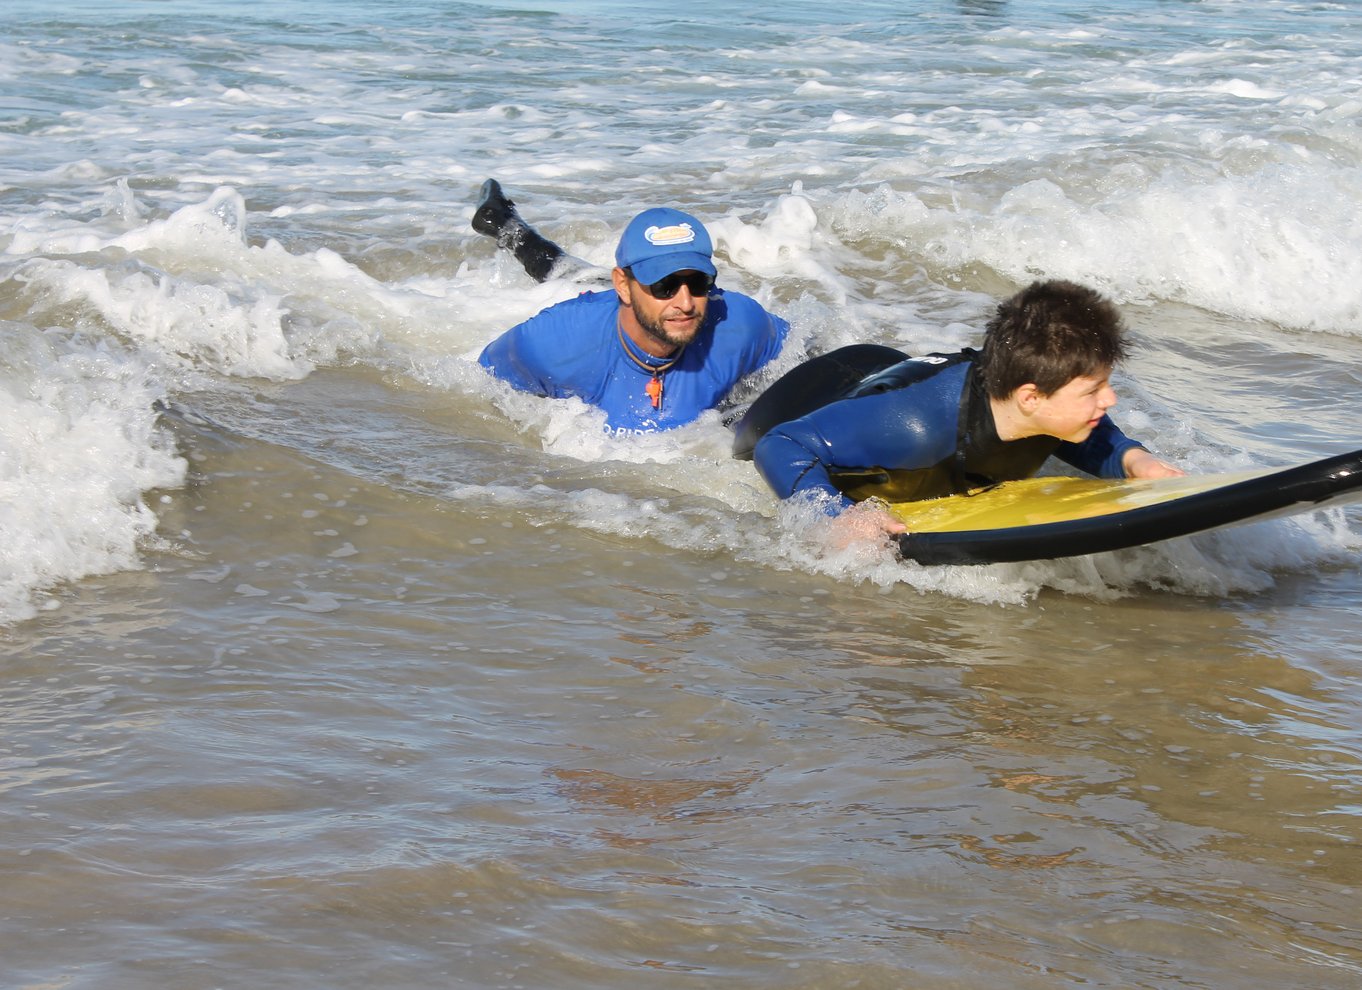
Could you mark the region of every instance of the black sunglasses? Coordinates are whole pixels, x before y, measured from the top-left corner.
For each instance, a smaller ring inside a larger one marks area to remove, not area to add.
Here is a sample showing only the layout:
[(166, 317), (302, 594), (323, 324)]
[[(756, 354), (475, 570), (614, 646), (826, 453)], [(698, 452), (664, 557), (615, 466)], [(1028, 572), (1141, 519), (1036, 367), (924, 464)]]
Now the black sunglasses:
[(675, 296), (684, 284), (692, 296), (706, 296), (714, 285), (714, 279), (710, 275), (696, 271), (686, 271), (684, 272), (675, 272), (651, 284), (639, 283), (651, 296), (657, 299), (669, 299)]

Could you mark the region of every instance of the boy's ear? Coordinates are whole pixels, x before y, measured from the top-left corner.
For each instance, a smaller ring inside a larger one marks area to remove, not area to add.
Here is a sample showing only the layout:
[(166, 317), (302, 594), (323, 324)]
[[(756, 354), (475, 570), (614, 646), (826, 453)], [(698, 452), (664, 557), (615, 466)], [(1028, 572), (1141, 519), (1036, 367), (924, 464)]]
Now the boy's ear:
[(1034, 383), (1027, 383), (1020, 386), (1014, 393), (1015, 400), (1021, 409), (1028, 412), (1036, 406), (1040, 400), (1044, 397), (1038, 388)]

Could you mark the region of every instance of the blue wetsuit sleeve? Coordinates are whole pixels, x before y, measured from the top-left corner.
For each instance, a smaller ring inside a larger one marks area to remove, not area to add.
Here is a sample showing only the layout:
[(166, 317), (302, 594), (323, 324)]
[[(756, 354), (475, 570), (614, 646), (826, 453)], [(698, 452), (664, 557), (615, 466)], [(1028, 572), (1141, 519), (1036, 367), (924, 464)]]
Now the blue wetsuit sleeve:
[(484, 348), (477, 363), (522, 392), (532, 392), (536, 395), (554, 395), (548, 369), (539, 360), (538, 348), (534, 346), (533, 327), (543, 322), (544, 313), (517, 324)]
[(831, 482), (828, 466), (831, 462), (832, 442), (806, 417), (770, 430), (756, 445), (752, 456), (758, 471), (777, 496), (783, 499), (799, 494), (809, 495), (824, 494), (830, 498), (836, 511), (851, 506), (851, 501), (845, 498)]
[(698, 376), (679, 366), (666, 378), (670, 405), (657, 416), (644, 389), (647, 377), (619, 341), (618, 319), (619, 301), (613, 290), (584, 293), (553, 305), (512, 328), (486, 346), (478, 361), (482, 366), (517, 389), (553, 399), (576, 398), (605, 412), (611, 430), (649, 431), (671, 428), (692, 420), (699, 411), (689, 412), (690, 403), (707, 397), (707, 388), (696, 389)]
[(756, 367), (761, 368), (777, 357), (789, 335), (790, 325), (787, 321), (767, 311), (769, 330), (765, 338), (765, 345), (759, 357)]
[(1104, 416), (1086, 440), (1078, 443), (1063, 442), (1055, 452), (1055, 456), (1067, 463), (1097, 477), (1108, 478), (1122, 478), (1126, 477), (1122, 461), (1124, 456), (1129, 450), (1143, 445), (1125, 435), (1112, 421), (1109, 416)]
[(724, 292), (721, 296), (723, 314), (716, 332), (734, 341), (732, 353), (737, 362), (733, 368), (734, 381), (761, 368), (778, 356), (790, 332), (790, 323), (769, 312), (752, 298), (736, 292)]
[(911, 470), (928, 467), (951, 456), (954, 446), (963, 369), (957, 374), (942, 374), (928, 384), (836, 402), (770, 430), (755, 446), (753, 458), (758, 471), (779, 498), (820, 493), (831, 498), (830, 511), (836, 512), (854, 503), (841, 494), (830, 478), (833, 472), (871, 470)]

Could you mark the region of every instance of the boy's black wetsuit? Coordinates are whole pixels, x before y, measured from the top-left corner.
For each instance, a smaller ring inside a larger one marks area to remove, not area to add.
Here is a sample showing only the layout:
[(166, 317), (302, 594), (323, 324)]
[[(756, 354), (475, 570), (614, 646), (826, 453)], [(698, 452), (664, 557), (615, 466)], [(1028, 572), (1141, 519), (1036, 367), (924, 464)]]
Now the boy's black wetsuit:
[[(977, 353), (968, 349), (957, 354), (909, 358), (863, 378), (806, 412), (817, 401), (804, 394), (797, 417), (762, 430), (752, 454), (761, 474), (779, 497), (822, 492), (841, 508), (873, 496), (896, 502), (938, 497), (1034, 475), (1051, 455), (1098, 477), (1123, 477), (1122, 456), (1139, 445), (1104, 416), (1086, 440), (1075, 444), (1044, 435), (1003, 442), (997, 435), (989, 402), (974, 370)], [(772, 418), (773, 410), (759, 399), (750, 412)], [(740, 445), (754, 438), (738, 424)]]

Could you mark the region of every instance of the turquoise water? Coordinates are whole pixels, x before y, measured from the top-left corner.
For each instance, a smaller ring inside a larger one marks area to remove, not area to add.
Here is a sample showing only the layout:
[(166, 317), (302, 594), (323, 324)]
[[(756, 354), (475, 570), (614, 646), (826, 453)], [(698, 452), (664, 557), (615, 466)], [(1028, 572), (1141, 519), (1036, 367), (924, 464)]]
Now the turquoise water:
[(1357, 448), (1362, 358), (1362, 91), (1355, 3), (985, 3), (644, 7), (632, 4), (121, 3), (50, 6), (17, 0), (0, 47), (0, 815), (0, 982), (13, 987), (638, 987), (1354, 987), (1362, 961), (1352, 919), (1358, 883), (1360, 523), (1356, 510), (1332, 511), (1088, 558), (976, 569), (905, 566), (879, 550), (827, 552), (813, 520), (774, 504), (715, 413), (666, 437), (611, 438), (593, 410), (506, 391), (474, 365), (486, 340), (579, 287), (566, 279), (537, 285), (468, 225), (479, 185), (495, 175), (530, 220), (584, 261), (607, 265), (627, 217), (656, 202), (694, 210), (715, 234), (722, 283), (757, 296), (795, 327), (776, 374), (808, 353), (859, 340), (932, 351), (974, 342), (995, 300), (1040, 275), (1094, 283), (1122, 305), (1138, 346), (1117, 380), (1122, 427), (1195, 472), (1286, 464)]

